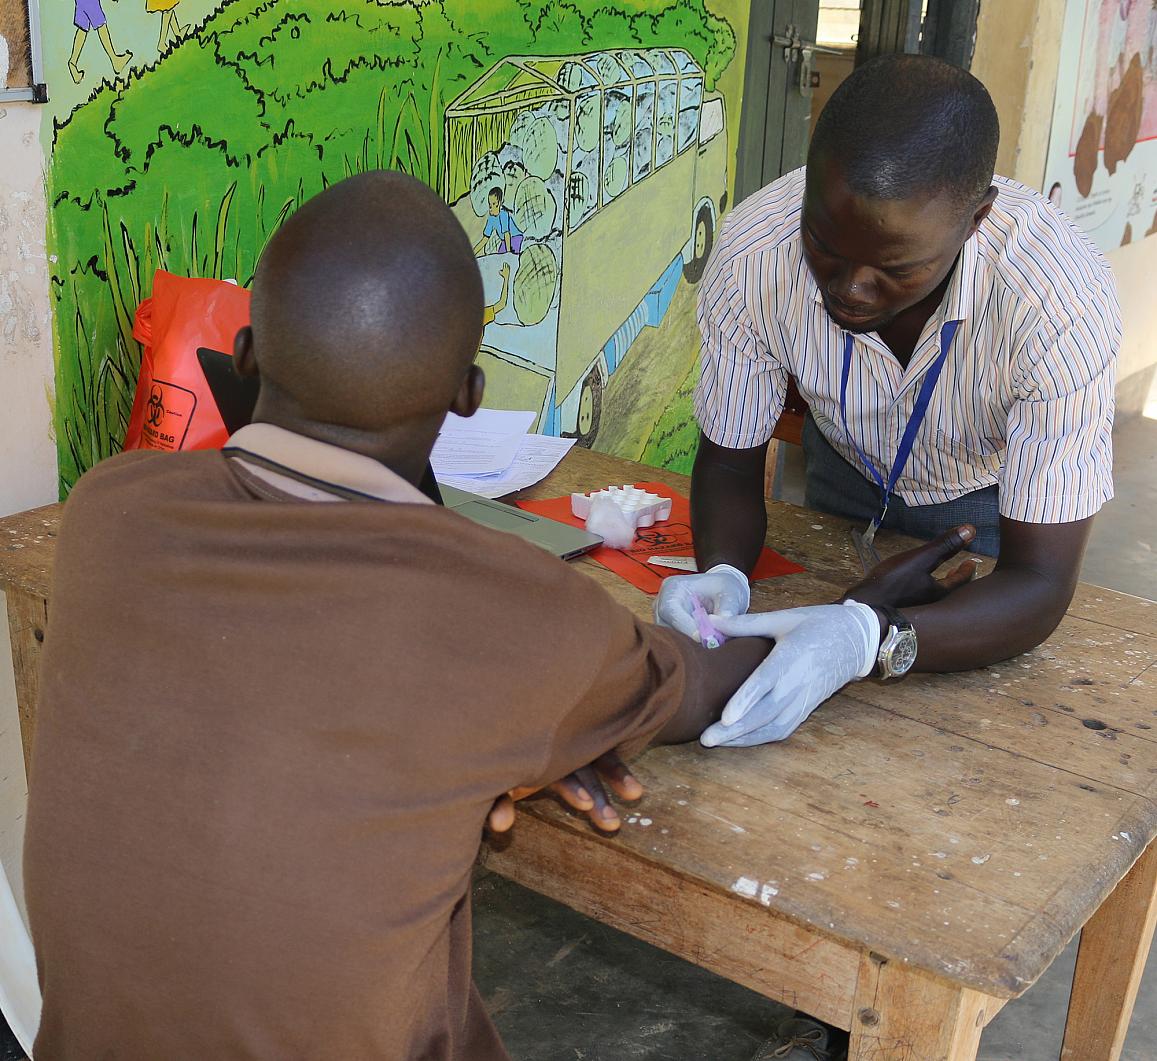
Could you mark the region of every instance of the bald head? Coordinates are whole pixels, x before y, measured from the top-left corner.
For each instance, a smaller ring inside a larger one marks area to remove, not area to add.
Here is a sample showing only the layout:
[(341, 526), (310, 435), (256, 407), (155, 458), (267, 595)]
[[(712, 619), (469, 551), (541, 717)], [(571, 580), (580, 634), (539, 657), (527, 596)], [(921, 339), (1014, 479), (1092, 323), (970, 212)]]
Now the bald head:
[(257, 418), (323, 425), (365, 433), (396, 431), (399, 425), (440, 419), (453, 403), (478, 349), (482, 330), (483, 297), (481, 279), (468, 237), (445, 204), (425, 185), (401, 173), (378, 171), (355, 176), (327, 189), (298, 210), (271, 240), (260, 260), (252, 289), (252, 349), (262, 381)]
[(998, 118), (992, 99), (982, 83), (967, 71), (930, 56), (899, 54), (879, 57), (857, 68), (835, 91), (819, 117), (808, 155), (809, 175), (834, 165), (853, 192), (868, 198), (891, 200), (937, 197), (943, 193), (959, 203), (962, 217), (971, 214), (991, 186), (999, 138)]

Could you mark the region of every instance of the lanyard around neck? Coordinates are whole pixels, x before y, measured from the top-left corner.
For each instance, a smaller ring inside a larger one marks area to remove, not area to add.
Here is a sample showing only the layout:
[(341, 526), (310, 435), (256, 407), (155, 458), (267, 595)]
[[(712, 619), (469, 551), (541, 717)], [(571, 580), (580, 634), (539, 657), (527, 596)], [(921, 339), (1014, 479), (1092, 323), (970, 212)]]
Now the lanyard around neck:
[(871, 536), (879, 528), (885, 516), (892, 493), (909, 458), (916, 435), (925, 417), (930, 400), (944, 366), (952, 342), (961, 321), (952, 320), (945, 323), (940, 331), (940, 350), (936, 359), (925, 374), (910, 417), (903, 433), (892, 468), (887, 481), (857, 443), (849, 427), (846, 410), (846, 399), (854, 342), (853, 333), (846, 334), (841, 376), (840, 411), (847, 439), (882, 491), (882, 503), (880, 511), (868, 529)]

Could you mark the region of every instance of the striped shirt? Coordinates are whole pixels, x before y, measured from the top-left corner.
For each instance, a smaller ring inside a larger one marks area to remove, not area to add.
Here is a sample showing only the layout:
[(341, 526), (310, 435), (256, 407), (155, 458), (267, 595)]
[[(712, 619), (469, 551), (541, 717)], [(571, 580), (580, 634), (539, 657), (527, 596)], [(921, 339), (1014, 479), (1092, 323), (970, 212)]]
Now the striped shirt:
[[(1037, 192), (997, 176), (998, 195), (991, 212), (963, 248), (941, 304), (926, 325), (905, 370), (876, 333), (855, 335), (846, 406), (849, 431), (880, 473), (887, 479), (923, 378), (939, 352), (940, 328), (950, 319), (961, 322), (896, 492), (908, 505), (938, 504), (997, 483), (1001, 515), (1024, 522), (1057, 523), (1088, 518), (1112, 497), (1112, 428), (1116, 363), (1121, 334), (1120, 313), (1110, 266), (1090, 242)], [(843, 457), (870, 478), (847, 435), (840, 414), (840, 384), (846, 333), (829, 317), (803, 254), (799, 232), (805, 170), (785, 175), (738, 206), (727, 218), (703, 281), (697, 312), (703, 343), (695, 409), (702, 431), (716, 444), (737, 450), (767, 443), (783, 407), (788, 377), (793, 376), (821, 431)]]

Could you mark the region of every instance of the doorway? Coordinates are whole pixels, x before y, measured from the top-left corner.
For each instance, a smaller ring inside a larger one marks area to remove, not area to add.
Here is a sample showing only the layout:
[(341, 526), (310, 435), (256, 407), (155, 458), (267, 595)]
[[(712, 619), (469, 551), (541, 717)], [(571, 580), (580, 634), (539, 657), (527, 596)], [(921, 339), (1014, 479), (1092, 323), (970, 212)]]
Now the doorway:
[(857, 65), (884, 53), (906, 52), (936, 55), (967, 69), (972, 59), (979, 0), (753, 0), (752, 6), (736, 175), (737, 202), (784, 174), (803, 165), (816, 119), (833, 92)]

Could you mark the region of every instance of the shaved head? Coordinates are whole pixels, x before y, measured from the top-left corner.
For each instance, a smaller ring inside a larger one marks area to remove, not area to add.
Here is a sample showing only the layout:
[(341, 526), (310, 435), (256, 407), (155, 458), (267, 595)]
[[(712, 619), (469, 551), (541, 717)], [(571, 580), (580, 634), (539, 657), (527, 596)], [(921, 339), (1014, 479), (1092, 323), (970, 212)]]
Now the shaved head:
[(982, 83), (965, 70), (934, 57), (908, 54), (883, 55), (855, 69), (837, 88), (819, 116), (809, 150), (808, 175), (820, 171), (820, 163), (834, 163), (840, 168), (849, 187), (860, 195), (885, 201), (945, 195), (956, 203), (962, 219), (970, 214), (991, 187), (999, 139), (999, 123), (994, 103)]
[(333, 186), (302, 206), (270, 241), (257, 267), (252, 296), (252, 350), (262, 382), (256, 419), (321, 425), (352, 433), (393, 432), (405, 424), (439, 422), (456, 398), (480, 345), (483, 308), (482, 282), (468, 237), (443, 201), (423, 183), (400, 173), (380, 171), (358, 175)]

